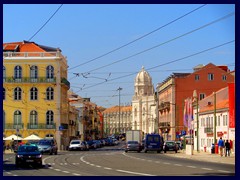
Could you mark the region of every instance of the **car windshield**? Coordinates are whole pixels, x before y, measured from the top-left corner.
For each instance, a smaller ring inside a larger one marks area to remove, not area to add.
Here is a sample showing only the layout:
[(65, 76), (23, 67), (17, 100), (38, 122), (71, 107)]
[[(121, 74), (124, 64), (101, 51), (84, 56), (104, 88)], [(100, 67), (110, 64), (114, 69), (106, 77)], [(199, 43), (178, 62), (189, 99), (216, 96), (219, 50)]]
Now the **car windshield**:
[(167, 145), (174, 145), (176, 143), (172, 142), (166, 142)]
[(80, 144), (80, 141), (72, 141), (71, 144)]
[(20, 146), (18, 150), (18, 152), (37, 152), (38, 151), (38, 147), (34, 146)]
[(39, 143), (37, 144), (42, 145), (51, 145), (51, 141), (39, 141)]
[(138, 142), (136, 141), (128, 141), (128, 144), (138, 144)]

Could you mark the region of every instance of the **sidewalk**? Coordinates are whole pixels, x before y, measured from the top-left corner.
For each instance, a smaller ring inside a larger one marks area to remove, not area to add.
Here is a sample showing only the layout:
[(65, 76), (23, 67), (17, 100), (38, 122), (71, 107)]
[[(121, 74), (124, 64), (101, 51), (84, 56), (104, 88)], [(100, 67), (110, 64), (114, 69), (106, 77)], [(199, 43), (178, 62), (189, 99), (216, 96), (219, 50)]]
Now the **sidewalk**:
[[(172, 154), (172, 153), (168, 155), (174, 155), (175, 157), (184, 158), (192, 159), (202, 161), (211, 162), (215, 162), (227, 164), (234, 164), (235, 166), (235, 154), (231, 154), (231, 155), (226, 157), (224, 156), (221, 157), (219, 154), (212, 154), (208, 152), (198, 151), (200, 152), (194, 151), (193, 150), (193, 155), (189, 155), (183, 150), (182, 150), (177, 153)], [(166, 154), (168, 154), (167, 152)]]

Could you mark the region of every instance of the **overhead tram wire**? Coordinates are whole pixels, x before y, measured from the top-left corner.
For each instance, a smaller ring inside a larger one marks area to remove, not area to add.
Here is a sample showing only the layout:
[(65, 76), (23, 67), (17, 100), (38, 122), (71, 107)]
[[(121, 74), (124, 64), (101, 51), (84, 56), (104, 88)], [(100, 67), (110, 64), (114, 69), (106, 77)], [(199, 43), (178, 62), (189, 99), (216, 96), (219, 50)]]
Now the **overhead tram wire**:
[(94, 71), (107, 67), (112, 65), (126, 60), (136, 56), (144, 53), (159, 47), (171, 42), (188, 35), (204, 28), (216, 23), (232, 16), (236, 13), (235, 12), (231, 12), (233, 13), (230, 13), (218, 19), (208, 23), (195, 29), (181, 35), (169, 40), (154, 46), (139, 52), (135, 54), (131, 55), (127, 57), (113, 62), (108, 64), (91, 70), (84, 73), (82, 74), (88, 74)]
[(196, 8), (189, 12), (175, 19), (160, 27), (159, 27), (156, 29), (150, 32), (145, 34), (142, 36), (121, 46), (112, 50), (97, 57), (83, 63), (68, 69), (69, 70), (71, 70), (83, 65), (87, 64), (110, 54), (127, 46), (131, 44), (148, 36), (151, 34), (152, 34), (161, 29), (177, 21), (194, 12), (198, 10), (207, 5), (208, 4), (204, 4), (204, 5), (199, 6), (201, 7)]
[[(188, 58), (201, 54), (214, 49), (227, 45), (231, 43), (235, 42), (235, 40), (231, 40), (231, 41), (226, 42), (222, 44), (209, 48), (193, 54), (187, 56), (174, 60), (168, 62), (160, 65), (155, 66), (151, 68), (145, 69), (148, 70), (149, 70), (157, 68), (161, 66), (162, 66), (173, 63), (179, 61), (181, 61)], [(107, 80), (109, 81), (107, 82), (116, 80), (131, 76), (136, 74), (136, 72), (126, 75), (111, 79)], [(106, 82), (104, 81), (105, 82), (101, 82), (91, 86), (86, 86), (88, 87), (83, 88), (83, 90), (88, 89), (92, 87), (99, 86), (97, 85), (101, 85)], [(80, 92), (78, 91), (74, 93)]]
[(30, 37), (28, 41), (32, 41), (30, 40), (32, 39), (44, 28), (47, 24), (54, 16), (60, 9), (63, 5), (62, 3), (53, 14), (41, 27), (31, 38)]

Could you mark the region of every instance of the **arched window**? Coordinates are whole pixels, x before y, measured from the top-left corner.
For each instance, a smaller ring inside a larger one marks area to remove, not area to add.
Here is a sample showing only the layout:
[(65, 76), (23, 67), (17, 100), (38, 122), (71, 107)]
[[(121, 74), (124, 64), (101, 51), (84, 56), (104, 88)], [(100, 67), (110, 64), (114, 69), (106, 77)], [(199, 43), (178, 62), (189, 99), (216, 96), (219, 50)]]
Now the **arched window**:
[(20, 81), (22, 77), (22, 67), (20, 66), (15, 66), (14, 71), (14, 77), (15, 81)]
[(54, 67), (50, 65), (48, 67), (47, 65), (46, 71), (46, 75), (47, 79), (53, 79), (54, 77)]
[(53, 128), (54, 122), (54, 115), (53, 111), (47, 111), (46, 116), (46, 124), (47, 126), (45, 127), (49, 128)]
[(38, 89), (34, 87), (30, 89), (30, 100), (37, 100), (38, 98)]
[(14, 129), (18, 130), (16, 129), (22, 129), (22, 115), (20, 111), (18, 110), (14, 112)]
[(37, 129), (38, 121), (38, 115), (37, 111), (34, 110), (30, 112), (30, 121), (29, 125), (30, 129)]
[(5, 92), (5, 88), (3, 88), (3, 99), (4, 101), (6, 96)]
[(49, 100), (53, 100), (54, 98), (54, 89), (52, 87), (48, 87), (46, 91), (46, 99)]
[(31, 82), (37, 82), (38, 74), (38, 67), (34, 65), (30, 67), (30, 74)]
[(18, 87), (14, 89), (14, 100), (21, 100), (22, 98), (21, 99), (22, 95), (22, 91), (21, 88)]
[(3, 82), (5, 82), (6, 78), (6, 69), (4, 65), (3, 67)]

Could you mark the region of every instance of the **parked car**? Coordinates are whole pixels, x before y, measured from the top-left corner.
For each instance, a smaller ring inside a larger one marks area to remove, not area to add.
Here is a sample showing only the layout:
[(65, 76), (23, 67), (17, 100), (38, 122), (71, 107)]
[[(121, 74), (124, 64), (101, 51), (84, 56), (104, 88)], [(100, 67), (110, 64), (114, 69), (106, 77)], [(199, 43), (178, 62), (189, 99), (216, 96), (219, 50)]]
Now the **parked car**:
[(120, 142), (116, 139), (113, 139), (113, 143), (114, 145), (118, 145), (119, 143)]
[(49, 138), (40, 140), (39, 141), (37, 145), (39, 149), (39, 150), (42, 154), (47, 153), (51, 155), (54, 153), (56, 156), (58, 152), (58, 150), (57, 143), (55, 139), (51, 138)]
[(139, 141), (128, 141), (126, 144), (125, 152), (131, 151), (135, 151), (140, 152), (141, 150), (141, 145), (137, 142)]
[(88, 140), (90, 141), (86, 141), (89, 147), (89, 149), (96, 149), (97, 148), (97, 144), (94, 142), (92, 141), (94, 140)]
[(42, 155), (37, 146), (29, 144), (27, 144), (19, 146), (15, 156), (15, 165), (18, 167), (23, 165), (24, 164), (32, 164), (36, 165), (40, 167), (42, 166)]
[(176, 154), (178, 151), (178, 146), (176, 142), (174, 141), (165, 141), (163, 146), (163, 150), (165, 154), (167, 151), (175, 151)]
[(102, 146), (101, 141), (99, 140), (93, 140), (93, 143), (96, 144), (96, 148), (101, 148)]
[(68, 151), (69, 149), (69, 151), (76, 150), (87, 150), (87, 148), (84, 142), (80, 140), (72, 140), (69, 145)]
[(183, 148), (183, 143), (180, 141), (176, 141), (176, 143), (178, 146), (178, 150), (182, 150)]

